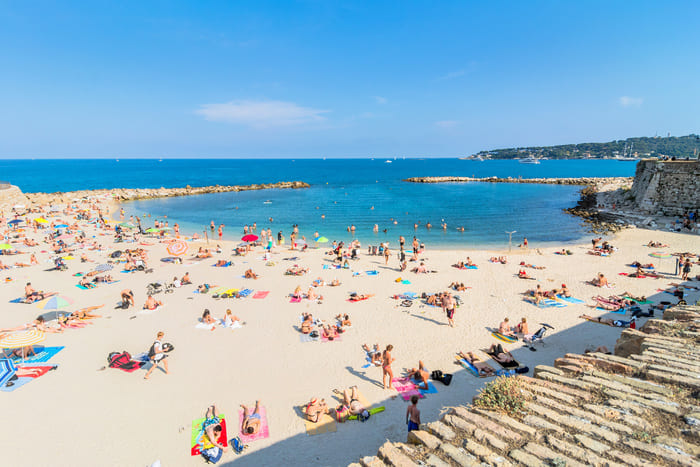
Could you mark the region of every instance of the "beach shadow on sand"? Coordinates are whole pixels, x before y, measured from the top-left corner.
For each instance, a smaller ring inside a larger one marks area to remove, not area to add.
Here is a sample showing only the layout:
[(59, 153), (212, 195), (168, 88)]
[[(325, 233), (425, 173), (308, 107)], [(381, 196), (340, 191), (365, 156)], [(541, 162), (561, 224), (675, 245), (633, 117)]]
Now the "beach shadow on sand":
[(346, 366), (346, 370), (351, 374), (356, 377), (364, 381), (374, 385), (378, 387), (383, 388), (382, 384), (376, 380), (368, 377), (365, 372), (361, 372), (356, 370), (352, 367), (350, 366)]
[(447, 326), (448, 324), (444, 322), (438, 321), (434, 319), (419, 315), (419, 314), (412, 313), (411, 316), (427, 321), (434, 323), (441, 326)]

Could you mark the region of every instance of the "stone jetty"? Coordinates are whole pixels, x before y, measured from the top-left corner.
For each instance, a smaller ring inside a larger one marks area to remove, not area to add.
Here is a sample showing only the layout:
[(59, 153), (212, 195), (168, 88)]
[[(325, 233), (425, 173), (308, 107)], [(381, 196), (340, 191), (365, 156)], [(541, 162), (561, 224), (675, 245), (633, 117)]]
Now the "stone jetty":
[(458, 183), (475, 182), (498, 183), (517, 183), (540, 184), (572, 185), (591, 186), (595, 186), (601, 184), (618, 183), (622, 184), (626, 183), (631, 185), (633, 178), (629, 177), (585, 177), (577, 178), (573, 177), (565, 178), (517, 178), (511, 177), (501, 178), (493, 176), (491, 177), (465, 177), (446, 176), (442, 177), (413, 177), (402, 180), (405, 182), (416, 183)]
[(640, 330), (624, 330), (612, 355), (593, 353), (584, 355), (568, 354), (554, 361), (553, 366), (536, 366), (533, 377), (519, 376), (498, 379), (491, 383), (516, 392), (515, 397), (523, 402), (521, 408), (513, 414), (477, 403), (459, 407), (444, 408), (442, 419), (422, 424), (419, 430), (410, 432), (406, 442), (385, 441), (377, 455), (364, 457), (351, 466), (506, 466), (515, 465), (538, 466), (638, 466), (659, 465), (700, 466), (700, 407), (698, 403), (700, 388), (700, 307), (680, 305), (665, 311), (662, 320), (650, 318)]
[(300, 181), (282, 181), (282, 182), (259, 184), (226, 186), (218, 185), (199, 187), (188, 186), (179, 188), (145, 188), (141, 189), (123, 188), (88, 190), (83, 190), (68, 192), (42, 193), (22, 193), (18, 187), (9, 185), (0, 190), (0, 207), (7, 208), (15, 204), (31, 204), (64, 203), (69, 202), (74, 199), (79, 199), (92, 196), (108, 196), (117, 202), (137, 200), (197, 195), (203, 194), (273, 189), (298, 189), (309, 188), (310, 184)]

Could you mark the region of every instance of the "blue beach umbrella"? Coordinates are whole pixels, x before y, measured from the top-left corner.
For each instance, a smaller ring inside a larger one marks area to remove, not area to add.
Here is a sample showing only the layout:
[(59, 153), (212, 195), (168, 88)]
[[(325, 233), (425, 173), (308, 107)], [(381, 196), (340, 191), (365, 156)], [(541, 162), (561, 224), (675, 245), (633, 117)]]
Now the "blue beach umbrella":
[(18, 224), (22, 222), (25, 222), (21, 219), (14, 219), (10, 221), (9, 220), (8, 224), (14, 225)]
[(13, 362), (8, 358), (0, 359), (0, 387), (4, 387), (6, 383), (10, 380), (15, 373), (16, 369)]
[(67, 228), (69, 226), (66, 224), (58, 224), (60, 225), (56, 225), (55, 228), (59, 229), (63, 228)]

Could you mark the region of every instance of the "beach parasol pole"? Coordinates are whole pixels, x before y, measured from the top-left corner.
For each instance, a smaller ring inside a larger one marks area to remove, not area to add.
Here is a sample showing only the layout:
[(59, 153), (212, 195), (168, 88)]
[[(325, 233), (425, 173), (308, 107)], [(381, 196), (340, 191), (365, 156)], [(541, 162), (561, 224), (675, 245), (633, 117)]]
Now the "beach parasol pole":
[(509, 253), (511, 252), (512, 246), (512, 235), (515, 233), (517, 233), (517, 231), (506, 231), (505, 233), (509, 235), (509, 242), (508, 240), (509, 248)]

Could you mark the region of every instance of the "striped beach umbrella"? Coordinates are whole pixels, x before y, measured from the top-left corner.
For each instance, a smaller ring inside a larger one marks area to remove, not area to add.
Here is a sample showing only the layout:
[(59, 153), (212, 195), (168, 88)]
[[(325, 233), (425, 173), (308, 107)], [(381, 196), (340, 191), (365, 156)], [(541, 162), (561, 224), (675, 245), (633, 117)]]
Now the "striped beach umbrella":
[(67, 297), (59, 295), (54, 295), (38, 302), (36, 305), (41, 309), (49, 311), (50, 310), (57, 310), (68, 306), (73, 303), (73, 300)]
[(185, 254), (188, 250), (188, 246), (186, 242), (181, 240), (177, 240), (170, 243), (167, 247), (168, 253), (174, 256), (180, 256)]
[(15, 333), (0, 340), (0, 348), (18, 348), (33, 345), (43, 341), (45, 338), (45, 332), (35, 329), (31, 330)]
[(102, 263), (104, 264), (100, 264), (95, 267), (95, 271), (102, 272), (108, 271), (113, 269), (113, 267), (112, 265), (107, 263)]

